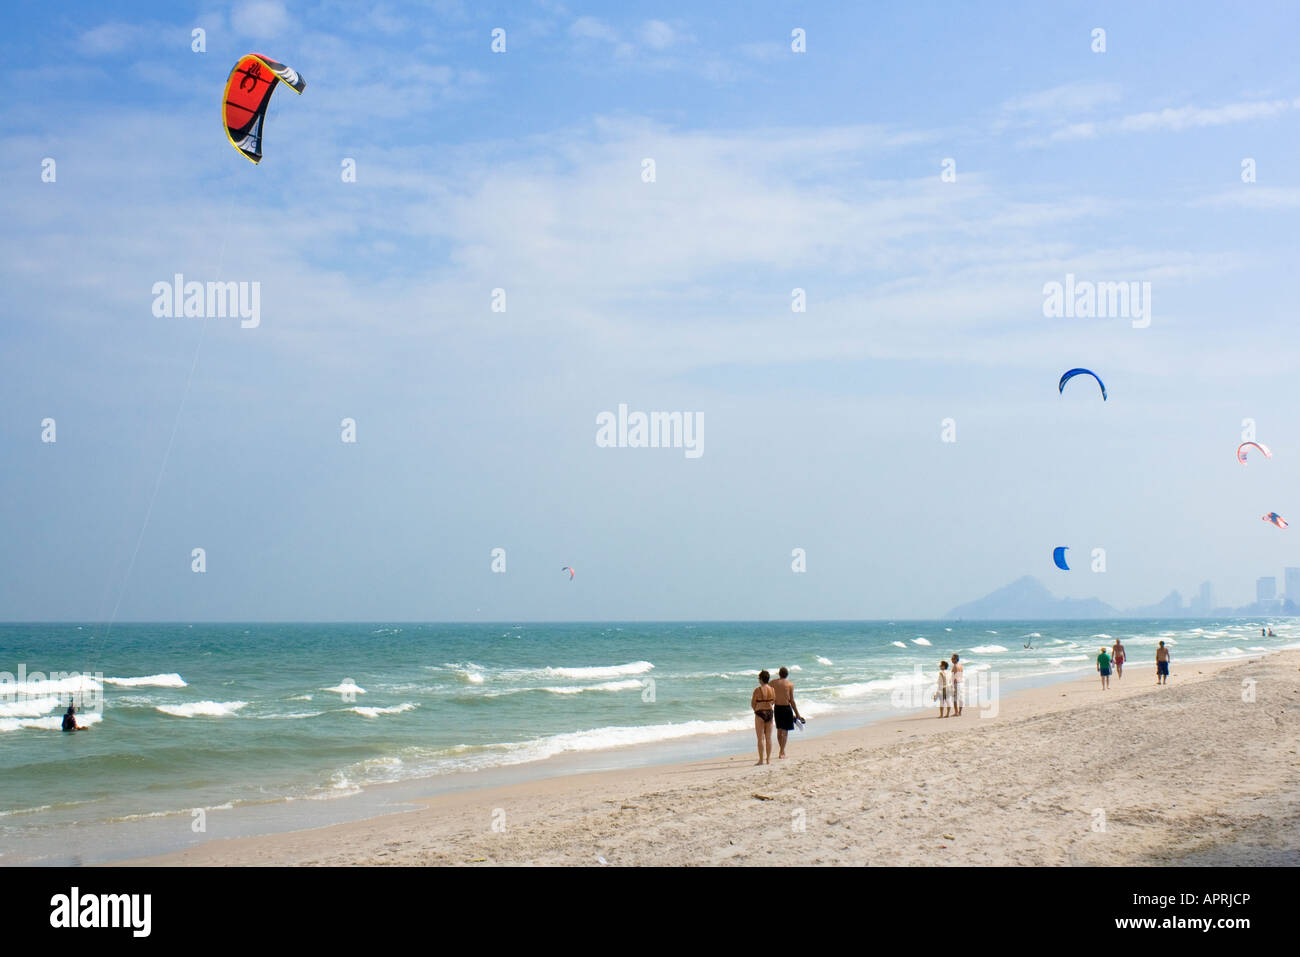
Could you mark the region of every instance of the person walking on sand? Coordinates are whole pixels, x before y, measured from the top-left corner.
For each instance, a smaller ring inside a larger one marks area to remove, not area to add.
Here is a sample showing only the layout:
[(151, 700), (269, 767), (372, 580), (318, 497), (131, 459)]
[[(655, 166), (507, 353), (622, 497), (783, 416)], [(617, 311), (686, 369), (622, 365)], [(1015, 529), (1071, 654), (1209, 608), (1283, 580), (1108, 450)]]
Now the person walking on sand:
[(779, 748), (778, 758), (785, 758), (787, 741), (789, 732), (794, 729), (796, 721), (803, 722), (803, 718), (799, 714), (794, 698), (794, 686), (788, 678), (788, 669), (783, 666), (779, 670), (779, 678), (771, 684), (774, 694), (774, 718)]
[(934, 698), (939, 704), (941, 718), (946, 718), (948, 714), (950, 693), (951, 695), (950, 678), (947, 661), (941, 660), (939, 668), (937, 686)]
[(1157, 674), (1157, 685), (1167, 684), (1167, 680), (1169, 673), (1170, 653), (1162, 639), (1156, 652)]
[(775, 693), (770, 683), (770, 674), (766, 669), (759, 673), (759, 684), (754, 690), (751, 697), (751, 708), (754, 712), (758, 749), (758, 760), (755, 765), (770, 764), (770, 754), (772, 746), (772, 728)]
[(1101, 678), (1102, 688), (1104, 690), (1108, 689), (1112, 660), (1105, 647), (1101, 647), (1097, 660), (1097, 668)]
[(1120, 639), (1116, 638), (1111, 651), (1111, 655), (1117, 678), (1122, 679), (1122, 671), (1123, 665), (1126, 659), (1126, 653)]
[(958, 654), (954, 653), (951, 657), (951, 676), (953, 711), (955, 716), (960, 716), (962, 712), (962, 701), (961, 694), (963, 680), (964, 666), (960, 663)]

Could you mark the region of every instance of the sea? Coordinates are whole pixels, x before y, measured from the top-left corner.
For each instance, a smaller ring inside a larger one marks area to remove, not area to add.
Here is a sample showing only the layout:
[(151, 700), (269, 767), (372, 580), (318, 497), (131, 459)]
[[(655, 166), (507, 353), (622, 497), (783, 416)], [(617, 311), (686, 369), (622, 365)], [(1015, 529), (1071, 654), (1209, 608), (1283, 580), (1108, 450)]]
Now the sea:
[[(1154, 649), (1161, 639), (1172, 649), (1173, 672), (1199, 661), (1253, 657), (1300, 646), (1300, 626), (1286, 619), (1040, 622), (752, 622), (419, 624), (0, 624), (0, 864), (90, 864), (160, 853), (210, 839), (316, 826), (409, 808), (416, 797), (562, 774), (749, 752), (754, 746), (749, 699), (759, 670), (788, 667), (807, 726), (799, 735), (864, 725), (883, 716), (928, 707), (939, 660), (960, 653), (970, 688), (987, 697), (1092, 673), (1098, 649), (1120, 638), (1128, 649), (1127, 679), (1145, 680), (1154, 674)], [(84, 733), (60, 733), (61, 714), (75, 698)]]

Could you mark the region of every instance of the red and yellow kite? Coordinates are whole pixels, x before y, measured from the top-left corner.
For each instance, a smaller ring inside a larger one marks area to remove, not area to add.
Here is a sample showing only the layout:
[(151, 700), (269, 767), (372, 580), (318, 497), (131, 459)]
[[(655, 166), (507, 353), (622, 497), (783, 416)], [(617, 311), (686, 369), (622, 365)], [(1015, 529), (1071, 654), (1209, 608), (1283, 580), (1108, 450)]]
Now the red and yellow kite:
[(223, 115), (226, 131), (231, 144), (256, 165), (262, 157), (263, 126), (271, 95), (278, 83), (283, 82), (300, 95), (305, 88), (305, 82), (295, 70), (267, 57), (257, 54), (250, 54), (241, 58), (230, 73), (225, 89)]

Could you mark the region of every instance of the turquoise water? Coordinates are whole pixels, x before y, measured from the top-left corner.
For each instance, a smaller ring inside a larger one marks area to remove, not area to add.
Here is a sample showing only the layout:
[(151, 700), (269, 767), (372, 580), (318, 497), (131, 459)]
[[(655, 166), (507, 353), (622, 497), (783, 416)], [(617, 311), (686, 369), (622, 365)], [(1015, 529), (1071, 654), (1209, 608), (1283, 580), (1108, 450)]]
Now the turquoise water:
[[(960, 652), (972, 687), (995, 674), (1001, 679), (1066, 677), (1091, 667), (1098, 647), (1119, 636), (1128, 648), (1130, 670), (1152, 671), (1156, 641), (1170, 642), (1176, 672), (1183, 661), (1252, 655), (1296, 645), (1294, 626), (1286, 620), (1247, 621), (547, 624), (287, 624), (115, 625), (107, 635), (90, 625), (0, 625), (0, 672), (89, 672), (103, 676), (81, 681), (90, 731), (73, 735), (58, 733), (59, 717), (79, 679), (0, 684), (0, 846), (58, 845), (61, 828), (296, 800), (350, 797), (380, 783), (438, 778), (456, 772), (515, 767), (559, 755), (605, 761), (612, 750), (676, 740), (684, 748), (751, 747), (752, 725), (748, 703), (757, 670), (790, 667), (800, 707), (813, 723), (926, 704), (939, 658)], [(1279, 637), (1262, 638), (1259, 628), (1270, 625)]]

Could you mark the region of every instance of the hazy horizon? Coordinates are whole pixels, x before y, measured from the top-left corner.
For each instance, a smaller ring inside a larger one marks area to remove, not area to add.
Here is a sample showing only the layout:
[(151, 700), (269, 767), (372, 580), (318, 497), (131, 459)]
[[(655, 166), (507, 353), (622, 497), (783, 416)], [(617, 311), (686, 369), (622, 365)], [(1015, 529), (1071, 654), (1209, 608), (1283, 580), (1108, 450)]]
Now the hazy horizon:
[[(1095, 598), (1123, 610), (1213, 582), (1216, 606), (1250, 604), (1257, 579), (1300, 564), (1292, 535), (1259, 519), (1270, 511), (1300, 522), (1300, 430), (1293, 409), (1295, 211), (1300, 208), (1300, 72), (1289, 37), (1300, 16), (1292, 6), (1066, 4), (810, 10), (772, 2), (716, 5), (304, 3), (139, 3), (129, 15), (83, 2), (8, 18), (0, 208), (6, 217), (0, 314), (0, 619), (18, 622), (924, 621), (1030, 574), (1058, 597)], [(307, 89), (273, 93), (260, 166), (232, 150), (220, 123), (221, 91), (238, 57), (257, 50), (300, 71)], [(261, 284), (258, 322), (156, 316), (154, 286), (185, 280)], [(696, 415), (700, 449), (602, 447), (597, 418), (620, 409)], [(1149, 283), (1148, 316), (1045, 316), (1050, 283)], [(1274, 458), (1234, 459), (1248, 419)], [(1084, 376), (1056, 387), (1070, 367), (1096, 369), (1110, 397)], [(1054, 547), (1070, 546), (1071, 572), (1052, 567)], [(1091, 549), (1105, 548), (1105, 573), (1090, 571)]]

